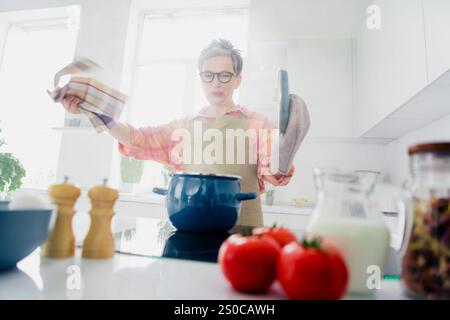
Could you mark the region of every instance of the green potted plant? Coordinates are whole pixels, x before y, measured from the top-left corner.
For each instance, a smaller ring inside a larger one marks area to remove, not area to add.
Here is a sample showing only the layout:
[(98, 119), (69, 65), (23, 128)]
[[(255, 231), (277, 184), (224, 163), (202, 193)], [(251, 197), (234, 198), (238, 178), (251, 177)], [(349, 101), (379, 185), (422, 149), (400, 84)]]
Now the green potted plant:
[(136, 184), (140, 183), (142, 178), (144, 167), (144, 163), (142, 160), (138, 160), (133, 158), (121, 156), (120, 166), (121, 170), (122, 191), (127, 192), (133, 192)]
[(266, 205), (273, 205), (274, 199), (275, 187), (271, 184), (267, 183), (266, 186), (265, 197), (265, 201)]
[[(8, 200), (10, 197), (12, 192), (19, 188), (22, 184), (22, 180), (25, 176), (26, 172), (24, 168), (18, 159), (14, 157), (12, 153), (4, 152), (0, 152), (0, 201)], [(4, 140), (0, 139), (0, 148), (6, 144)], [(0, 128), (0, 133), (2, 131)]]

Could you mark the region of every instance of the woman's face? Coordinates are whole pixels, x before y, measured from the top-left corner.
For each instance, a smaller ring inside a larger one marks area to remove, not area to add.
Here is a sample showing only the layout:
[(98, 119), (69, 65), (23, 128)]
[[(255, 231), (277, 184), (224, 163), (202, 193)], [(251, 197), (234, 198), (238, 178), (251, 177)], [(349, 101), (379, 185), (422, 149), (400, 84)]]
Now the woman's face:
[[(237, 76), (232, 76), (230, 81), (226, 83), (219, 82), (218, 75), (215, 75), (212, 82), (209, 83), (202, 81), (203, 90), (207, 99), (210, 104), (214, 105), (230, 103), (232, 100), (234, 90), (239, 87), (241, 80), (241, 75)], [(232, 58), (229, 56), (217, 56), (206, 59), (203, 63), (202, 68), (202, 73), (215, 73), (226, 72), (234, 74)], [(221, 79), (225, 80), (226, 76)]]

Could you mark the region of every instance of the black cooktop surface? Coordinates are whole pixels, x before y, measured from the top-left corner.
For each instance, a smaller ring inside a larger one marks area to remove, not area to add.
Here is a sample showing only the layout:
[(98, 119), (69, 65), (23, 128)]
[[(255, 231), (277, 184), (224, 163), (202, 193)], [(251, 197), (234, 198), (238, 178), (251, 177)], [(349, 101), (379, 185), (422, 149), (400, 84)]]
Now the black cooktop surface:
[[(250, 227), (240, 226), (236, 227), (228, 232), (208, 234), (209, 233), (194, 233), (179, 231), (173, 228), (168, 220), (164, 220), (145, 218), (138, 218), (119, 221), (116, 221), (116, 226), (114, 235), (116, 240), (116, 251), (123, 254), (127, 254), (154, 257), (165, 257), (208, 262), (216, 263), (220, 246), (227, 237), (234, 233), (239, 233)], [(390, 249), (388, 260), (385, 269), (385, 276), (399, 276), (400, 272), (400, 258), (394, 250)], [(300, 239), (303, 234), (303, 230), (293, 230)], [(117, 227), (119, 223), (120, 228)]]
[[(245, 226), (237, 226), (228, 232), (218, 233), (196, 233), (179, 231), (172, 227), (169, 221), (154, 219), (141, 219), (137, 218), (134, 227), (125, 228), (124, 230), (114, 232), (116, 247), (116, 251), (120, 253), (146, 256), (167, 257), (209, 262), (217, 262), (217, 258), (219, 249), (224, 240), (232, 234), (248, 231), (251, 227)], [(302, 235), (301, 231), (295, 230), (296, 233), (300, 238)]]

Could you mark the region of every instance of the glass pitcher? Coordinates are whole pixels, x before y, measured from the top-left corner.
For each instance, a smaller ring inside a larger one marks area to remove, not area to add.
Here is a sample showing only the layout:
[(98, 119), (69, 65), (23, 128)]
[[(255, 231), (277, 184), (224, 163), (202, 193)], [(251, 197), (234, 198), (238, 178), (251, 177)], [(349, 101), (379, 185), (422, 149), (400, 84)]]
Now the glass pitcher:
[(411, 191), (414, 214), (412, 230), (410, 232), (409, 241), (402, 262), (402, 280), (408, 294), (413, 297), (422, 298), (450, 299), (450, 142), (442, 142), (438, 143), (428, 143), (411, 146), (408, 151), (410, 156), (410, 168), (412, 179), (412, 187)]
[(349, 292), (357, 294), (368, 294), (374, 292), (374, 287), (368, 285), (368, 275), (373, 272), (381, 279), (389, 251), (390, 237), (389, 229), (382, 217), (381, 212), (369, 197), (376, 185), (377, 175), (363, 172), (347, 172), (334, 169), (326, 169), (314, 168), (314, 177), (317, 190), (317, 204), (306, 230), (308, 236), (318, 236), (331, 243), (339, 249), (345, 258), (349, 272)]

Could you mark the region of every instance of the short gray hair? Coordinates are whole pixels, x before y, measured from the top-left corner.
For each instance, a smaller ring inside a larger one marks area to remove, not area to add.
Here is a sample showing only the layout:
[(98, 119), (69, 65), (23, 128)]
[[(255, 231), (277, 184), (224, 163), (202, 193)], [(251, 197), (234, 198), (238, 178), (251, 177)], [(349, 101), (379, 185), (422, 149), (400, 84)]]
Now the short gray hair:
[(219, 56), (230, 56), (232, 60), (233, 64), (233, 68), (236, 75), (240, 75), (242, 71), (243, 65), (243, 60), (241, 55), (240, 50), (236, 49), (230, 41), (223, 39), (217, 39), (219, 40), (214, 40), (205, 48), (201, 52), (198, 61), (198, 67), (199, 71), (202, 71), (202, 66), (204, 61), (209, 58)]

